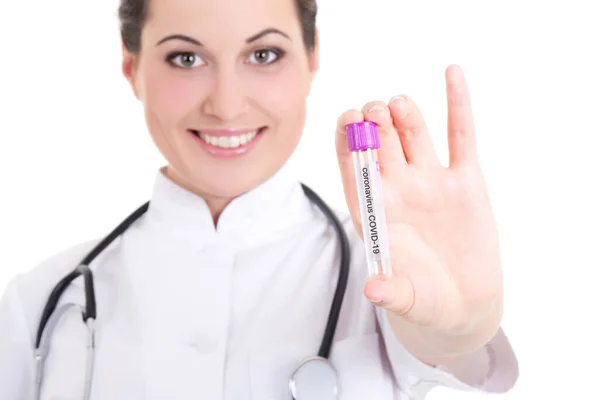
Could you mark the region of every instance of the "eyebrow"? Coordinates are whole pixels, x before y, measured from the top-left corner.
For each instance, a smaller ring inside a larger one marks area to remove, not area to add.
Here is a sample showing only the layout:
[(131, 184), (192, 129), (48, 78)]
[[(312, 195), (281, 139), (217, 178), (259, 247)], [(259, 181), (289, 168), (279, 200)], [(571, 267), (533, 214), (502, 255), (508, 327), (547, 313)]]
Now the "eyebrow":
[[(179, 40), (191, 43), (198, 46), (203, 47), (203, 44), (199, 41), (191, 37), (185, 35), (179, 34), (173, 34), (165, 37), (156, 43), (156, 46), (160, 45), (170, 40)], [(269, 34), (278, 34), (290, 39), (288, 35), (281, 31), (277, 29), (273, 28), (269, 28), (262, 31), (257, 34), (250, 37), (251, 38), (246, 39), (246, 43), (251, 43)]]
[(283, 36), (287, 38), (287, 39), (291, 39), (288, 35), (281, 31), (277, 29), (273, 28), (268, 28), (251, 37), (246, 40), (246, 43), (250, 43), (255, 41), (269, 34), (275, 33)]

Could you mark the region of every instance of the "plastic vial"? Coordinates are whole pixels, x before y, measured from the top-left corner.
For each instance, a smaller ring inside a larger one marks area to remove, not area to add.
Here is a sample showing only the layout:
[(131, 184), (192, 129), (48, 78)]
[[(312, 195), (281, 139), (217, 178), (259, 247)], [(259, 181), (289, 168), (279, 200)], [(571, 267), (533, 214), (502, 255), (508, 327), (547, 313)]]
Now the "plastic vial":
[(391, 267), (389, 245), (381, 178), (378, 157), (378, 150), (380, 146), (376, 123), (367, 121), (347, 125), (346, 129), (348, 148), (352, 153), (358, 196), (361, 221), (368, 266), (369, 277), (377, 275), (392, 275)]

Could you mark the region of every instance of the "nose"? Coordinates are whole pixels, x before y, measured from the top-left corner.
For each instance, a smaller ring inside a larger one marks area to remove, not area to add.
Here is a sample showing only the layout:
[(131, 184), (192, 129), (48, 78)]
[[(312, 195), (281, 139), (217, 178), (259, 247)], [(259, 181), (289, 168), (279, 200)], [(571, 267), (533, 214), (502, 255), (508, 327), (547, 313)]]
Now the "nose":
[(203, 113), (217, 118), (224, 121), (236, 121), (248, 111), (248, 103), (247, 94), (244, 86), (243, 81), (233, 68), (225, 70), (216, 71), (212, 83), (211, 88), (203, 103), (202, 108)]

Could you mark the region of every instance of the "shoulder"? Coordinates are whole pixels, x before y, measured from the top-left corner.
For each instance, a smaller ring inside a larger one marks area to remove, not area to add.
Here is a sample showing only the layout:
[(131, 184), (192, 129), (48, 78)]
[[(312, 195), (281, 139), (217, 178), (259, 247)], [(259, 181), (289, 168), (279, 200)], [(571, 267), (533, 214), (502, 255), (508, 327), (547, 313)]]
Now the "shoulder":
[(43, 286), (51, 286), (65, 275), (74, 269), (85, 255), (98, 243), (98, 239), (78, 243), (68, 248), (59, 251), (43, 260), (28, 271), (20, 274), (15, 278), (18, 282), (20, 287), (26, 290), (31, 289), (38, 289)]
[(12, 278), (7, 287), (6, 291), (6, 295), (11, 297), (16, 307), (19, 307), (25, 319), (30, 330), (36, 325), (45, 303), (50, 293), (56, 284), (66, 275), (76, 268), (81, 259), (98, 243), (99, 239), (95, 239), (76, 244), (68, 248), (59, 251), (43, 260), (29, 270), (19, 274)]

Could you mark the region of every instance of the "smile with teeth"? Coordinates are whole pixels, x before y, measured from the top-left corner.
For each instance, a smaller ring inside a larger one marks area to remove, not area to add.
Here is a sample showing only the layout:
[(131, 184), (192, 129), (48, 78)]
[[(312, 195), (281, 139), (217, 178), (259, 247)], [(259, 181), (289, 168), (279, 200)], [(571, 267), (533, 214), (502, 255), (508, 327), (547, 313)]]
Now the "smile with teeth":
[(237, 148), (247, 144), (251, 142), (264, 128), (260, 128), (255, 131), (243, 134), (230, 136), (212, 136), (201, 131), (194, 131), (195, 135), (199, 137), (205, 142), (213, 146), (223, 148)]

